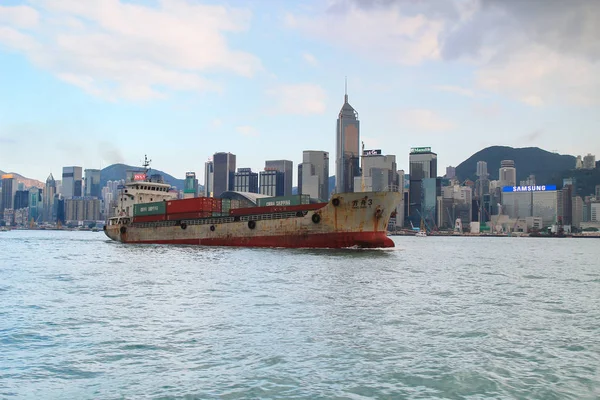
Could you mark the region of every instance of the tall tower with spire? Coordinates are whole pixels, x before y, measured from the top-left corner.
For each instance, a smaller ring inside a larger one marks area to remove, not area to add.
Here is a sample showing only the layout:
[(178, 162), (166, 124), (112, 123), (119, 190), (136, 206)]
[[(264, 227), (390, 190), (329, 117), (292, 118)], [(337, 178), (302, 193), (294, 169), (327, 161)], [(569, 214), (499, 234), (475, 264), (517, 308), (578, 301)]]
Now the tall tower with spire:
[(345, 88), (344, 103), (339, 113), (337, 121), (336, 146), (336, 193), (350, 192), (354, 192), (354, 177), (360, 176), (359, 159), (360, 161), (360, 129), (359, 125), (358, 114), (348, 102), (347, 83), (346, 79)]

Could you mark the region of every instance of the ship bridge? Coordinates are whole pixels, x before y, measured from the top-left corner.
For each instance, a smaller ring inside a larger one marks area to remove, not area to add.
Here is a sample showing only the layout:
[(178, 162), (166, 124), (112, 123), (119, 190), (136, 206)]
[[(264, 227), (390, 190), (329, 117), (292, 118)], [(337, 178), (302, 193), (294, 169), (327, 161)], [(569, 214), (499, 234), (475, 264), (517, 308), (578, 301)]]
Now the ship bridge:
[(257, 206), (258, 200), (260, 198), (267, 198), (272, 196), (248, 192), (234, 191), (226, 191), (221, 194), (219, 198), (225, 199), (238, 200), (246, 207), (252, 207)]

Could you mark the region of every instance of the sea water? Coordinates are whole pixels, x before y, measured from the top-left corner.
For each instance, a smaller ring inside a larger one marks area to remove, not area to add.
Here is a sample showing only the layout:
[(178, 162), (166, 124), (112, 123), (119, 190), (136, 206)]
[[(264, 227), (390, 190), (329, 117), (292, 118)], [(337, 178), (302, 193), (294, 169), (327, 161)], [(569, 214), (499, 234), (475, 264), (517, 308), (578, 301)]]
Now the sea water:
[(406, 399), (597, 399), (600, 395), (600, 239), (394, 237), (396, 248), (381, 250), (336, 250), (221, 248), (156, 245), (125, 245), (109, 241), (102, 232), (14, 231), (0, 233), (0, 398), (65, 399), (167, 398)]

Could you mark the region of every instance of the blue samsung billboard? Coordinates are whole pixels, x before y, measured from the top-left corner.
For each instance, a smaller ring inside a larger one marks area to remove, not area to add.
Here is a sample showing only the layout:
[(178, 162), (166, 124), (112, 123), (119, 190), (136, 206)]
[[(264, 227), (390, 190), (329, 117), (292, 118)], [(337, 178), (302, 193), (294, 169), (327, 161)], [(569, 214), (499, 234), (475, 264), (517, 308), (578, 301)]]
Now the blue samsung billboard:
[(557, 189), (556, 185), (532, 185), (530, 186), (504, 186), (502, 189), (503, 192), (524, 192), (545, 191), (556, 191)]

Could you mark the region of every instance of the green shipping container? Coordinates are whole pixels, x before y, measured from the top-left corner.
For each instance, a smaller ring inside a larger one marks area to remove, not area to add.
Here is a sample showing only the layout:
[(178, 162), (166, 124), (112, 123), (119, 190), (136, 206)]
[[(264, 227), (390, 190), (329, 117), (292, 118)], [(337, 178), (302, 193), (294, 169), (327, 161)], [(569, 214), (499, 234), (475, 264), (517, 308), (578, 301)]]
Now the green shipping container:
[(291, 206), (305, 204), (310, 204), (310, 195), (293, 195), (291, 196), (283, 196), (275, 197), (261, 198), (257, 199), (257, 205), (262, 207), (263, 206)]
[(159, 202), (146, 203), (138, 204), (134, 204), (134, 216), (143, 216), (160, 215), (166, 213), (166, 201), (161, 201)]

